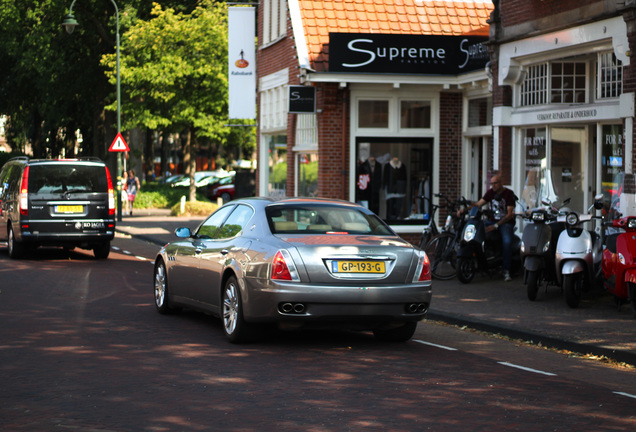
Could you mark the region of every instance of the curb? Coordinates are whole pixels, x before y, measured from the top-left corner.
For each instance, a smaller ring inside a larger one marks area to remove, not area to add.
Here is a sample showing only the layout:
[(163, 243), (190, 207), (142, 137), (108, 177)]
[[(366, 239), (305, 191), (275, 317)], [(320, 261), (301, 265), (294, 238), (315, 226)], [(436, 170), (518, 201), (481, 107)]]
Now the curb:
[(500, 325), (496, 325), (477, 319), (469, 319), (441, 312), (429, 311), (425, 319), (433, 321), (441, 322), (452, 325), (465, 326), (475, 330), (502, 335), (514, 339), (520, 339), (526, 341), (530, 341), (535, 345), (540, 344), (545, 347), (562, 350), (572, 351), (581, 354), (587, 354), (606, 357), (615, 361), (632, 365), (636, 365), (636, 355), (629, 352), (601, 347), (569, 341), (519, 329)]

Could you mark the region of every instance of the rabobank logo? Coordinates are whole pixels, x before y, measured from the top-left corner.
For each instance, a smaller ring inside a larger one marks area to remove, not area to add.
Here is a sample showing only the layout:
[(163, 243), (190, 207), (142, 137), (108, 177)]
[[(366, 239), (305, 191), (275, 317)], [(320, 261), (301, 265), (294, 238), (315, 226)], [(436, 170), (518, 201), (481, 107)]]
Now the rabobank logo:
[(249, 66), (249, 62), (248, 61), (244, 59), (244, 52), (245, 51), (241, 50), (240, 55), (240, 59), (236, 60), (235, 62), (235, 66), (242, 69), (245, 68)]

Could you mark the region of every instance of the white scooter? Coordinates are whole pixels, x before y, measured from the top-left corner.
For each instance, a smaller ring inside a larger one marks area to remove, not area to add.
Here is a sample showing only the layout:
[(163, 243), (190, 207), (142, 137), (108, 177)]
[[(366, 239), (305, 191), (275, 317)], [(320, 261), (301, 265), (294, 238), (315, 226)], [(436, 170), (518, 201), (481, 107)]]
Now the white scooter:
[(565, 222), (566, 228), (559, 237), (556, 249), (556, 265), (558, 282), (562, 287), (565, 296), (566, 302), (570, 308), (575, 308), (579, 305), (582, 291), (588, 291), (601, 278), (602, 244), (600, 236), (593, 230), (587, 230), (582, 227), (584, 223), (589, 222), (598, 217), (589, 212), (603, 208), (603, 194), (595, 196), (594, 204), (588, 210), (587, 214), (572, 212), (559, 216), (558, 221)]

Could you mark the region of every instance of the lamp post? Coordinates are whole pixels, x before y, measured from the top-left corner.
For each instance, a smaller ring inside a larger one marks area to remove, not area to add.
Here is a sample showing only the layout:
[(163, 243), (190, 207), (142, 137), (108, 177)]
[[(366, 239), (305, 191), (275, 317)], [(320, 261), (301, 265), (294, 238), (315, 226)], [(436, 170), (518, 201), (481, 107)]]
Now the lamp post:
[[(121, 133), (121, 101), (120, 78), (120, 45), (119, 22), (119, 15), (118, 8), (114, 0), (110, 0), (115, 9), (116, 23), (116, 88), (117, 110), (117, 134)], [(117, 221), (122, 222), (121, 183), (122, 154), (118, 151), (117, 162)], [(69, 12), (65, 18), (62, 24), (68, 34), (72, 34), (74, 30), (79, 24), (73, 14), (73, 7), (76, 1), (77, 0), (73, 0), (69, 8)]]

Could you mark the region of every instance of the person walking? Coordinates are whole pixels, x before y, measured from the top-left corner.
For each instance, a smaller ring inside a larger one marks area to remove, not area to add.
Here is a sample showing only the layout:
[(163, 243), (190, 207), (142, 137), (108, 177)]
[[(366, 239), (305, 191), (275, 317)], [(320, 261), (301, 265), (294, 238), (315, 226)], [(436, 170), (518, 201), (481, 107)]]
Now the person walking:
[(133, 211), (134, 203), (136, 195), (140, 189), (140, 184), (139, 180), (135, 175), (134, 169), (129, 169), (126, 186), (126, 190), (128, 201), (128, 207), (129, 215), (133, 216)]

